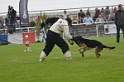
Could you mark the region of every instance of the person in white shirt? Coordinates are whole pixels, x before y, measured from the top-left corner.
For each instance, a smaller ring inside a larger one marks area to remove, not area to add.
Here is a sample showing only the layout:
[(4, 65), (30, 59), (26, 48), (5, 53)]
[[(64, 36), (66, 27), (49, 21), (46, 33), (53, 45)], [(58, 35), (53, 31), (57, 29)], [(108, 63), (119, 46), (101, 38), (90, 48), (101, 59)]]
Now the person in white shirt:
[[(63, 20), (65, 19), (59, 18), (57, 21), (56, 19), (54, 24), (53, 22), (53, 24), (48, 31), (47, 35), (45, 48), (43, 50), (40, 55), (40, 60), (38, 60), (42, 62), (47, 57), (54, 47), (56, 45), (61, 48), (62, 51), (66, 59), (67, 60), (71, 60), (72, 59), (71, 52), (70, 52), (68, 44), (66, 42), (60, 35), (64, 32), (65, 36), (71, 45), (75, 42), (72, 40), (72, 37), (69, 32), (69, 27), (71, 24), (71, 20), (69, 19)], [(41, 28), (42, 28), (47, 24), (52, 22), (55, 20), (49, 20), (51, 21), (47, 22), (50, 18), (47, 18), (45, 23), (43, 22), (45, 24), (41, 24)]]
[(100, 15), (99, 16), (95, 21), (97, 23), (104, 23), (105, 22), (104, 18)]
[[(93, 19), (89, 16), (91, 15), (86, 15), (86, 16), (83, 20), (83, 24), (85, 24), (86, 26), (92, 25), (90, 24), (94, 23)], [(89, 37), (90, 33), (90, 31), (88, 27), (87, 26), (86, 32), (87, 33), (86, 37)]]
[[(98, 19), (97, 17), (95, 21), (97, 32), (97, 34), (105, 35), (104, 34), (104, 25), (105, 21), (103, 17), (100, 15), (99, 15)], [(99, 30), (102, 29), (101, 31)], [(98, 36), (100, 35), (96, 35)]]
[(86, 25), (90, 25), (95, 22), (93, 20), (89, 15), (85, 15), (87, 16), (83, 19), (83, 23)]

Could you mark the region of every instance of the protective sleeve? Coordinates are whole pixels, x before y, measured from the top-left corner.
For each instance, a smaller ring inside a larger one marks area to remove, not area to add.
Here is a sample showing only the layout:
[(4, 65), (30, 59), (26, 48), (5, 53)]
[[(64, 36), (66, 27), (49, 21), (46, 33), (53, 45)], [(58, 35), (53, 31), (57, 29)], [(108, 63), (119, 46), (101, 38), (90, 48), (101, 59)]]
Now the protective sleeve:
[(64, 34), (67, 39), (68, 40), (72, 39), (72, 36), (70, 35), (69, 28), (67, 21), (65, 20), (62, 24), (63, 29), (64, 33)]

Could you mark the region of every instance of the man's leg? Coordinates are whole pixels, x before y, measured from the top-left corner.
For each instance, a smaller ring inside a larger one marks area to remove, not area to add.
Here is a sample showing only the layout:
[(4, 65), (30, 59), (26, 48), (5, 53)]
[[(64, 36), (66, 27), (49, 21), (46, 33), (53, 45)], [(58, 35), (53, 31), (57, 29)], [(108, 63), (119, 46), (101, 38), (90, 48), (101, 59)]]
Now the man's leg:
[(64, 55), (66, 60), (72, 60), (71, 52), (69, 50), (65, 52)]
[(123, 37), (124, 39), (124, 25), (122, 28)]
[(11, 23), (13, 30), (14, 34), (16, 31), (16, 22), (15, 21), (11, 21)]
[(72, 58), (70, 50), (69, 52), (69, 47), (67, 43), (66, 44), (65, 39), (64, 41), (62, 37), (59, 37), (58, 41), (57, 39), (55, 43), (57, 44), (56, 45), (60, 47), (61, 48), (66, 60), (71, 60)]
[(45, 60), (46, 56), (47, 56), (43, 50), (40, 55), (40, 57), (39, 61), (41, 61), (41, 62)]
[(45, 61), (45, 59), (49, 54), (52, 50), (54, 46), (54, 45), (55, 44), (50, 41), (46, 40), (46, 44), (44, 49), (43, 50), (40, 55), (40, 60), (38, 60), (42, 62), (44, 59)]
[(120, 37), (120, 26), (117, 26), (116, 29), (117, 31), (116, 42), (119, 43)]

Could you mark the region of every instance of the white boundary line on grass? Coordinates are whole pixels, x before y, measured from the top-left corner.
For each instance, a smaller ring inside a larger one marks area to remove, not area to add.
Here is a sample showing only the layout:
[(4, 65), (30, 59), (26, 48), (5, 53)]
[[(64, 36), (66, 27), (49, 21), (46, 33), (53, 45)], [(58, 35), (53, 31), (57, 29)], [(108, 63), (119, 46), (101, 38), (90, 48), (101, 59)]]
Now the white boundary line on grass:
[[(80, 52), (71, 52), (72, 54), (79, 53), (80, 55)], [(86, 54), (93, 54), (95, 53), (90, 53), (86, 52)]]
[[(108, 56), (119, 57), (124, 57), (124, 55), (120, 54), (121, 55), (117, 54), (109, 54), (108, 52)], [(80, 56), (80, 52), (76, 51), (78, 52), (72, 52), (71, 51), (72, 55), (75, 55), (79, 54)], [(90, 54), (95, 55), (95, 53), (93, 52), (88, 53), (90, 52), (86, 52), (86, 54), (90, 55), (92, 55)], [(58, 56), (54, 56), (56, 57), (51, 57), (54, 58), (62, 58)], [(100, 54), (103, 55), (105, 54)]]

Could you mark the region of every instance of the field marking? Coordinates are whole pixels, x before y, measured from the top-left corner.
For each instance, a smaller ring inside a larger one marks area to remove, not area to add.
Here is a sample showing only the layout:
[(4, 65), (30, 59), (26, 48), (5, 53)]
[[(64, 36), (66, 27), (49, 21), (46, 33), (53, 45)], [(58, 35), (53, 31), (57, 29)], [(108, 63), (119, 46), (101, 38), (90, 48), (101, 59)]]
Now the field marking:
[(56, 58), (54, 59), (60, 58), (62, 57), (52, 57), (50, 58)]
[[(73, 53), (79, 53), (80, 55), (80, 52), (70, 52)], [(87, 53), (86, 51), (86, 54), (95, 54), (93, 53)]]
[(16, 63), (20, 62), (24, 62), (18, 59), (12, 59), (9, 61), (14, 62), (18, 62)]
[[(110, 54), (109, 53), (106, 55), (110, 56), (115, 57), (124, 57), (124, 54)], [(71, 51), (72, 55), (79, 54), (80, 56), (80, 52), (72, 52)], [(86, 52), (87, 55), (92, 55), (90, 54), (95, 55), (95, 53), (90, 52), (92, 53)], [(101, 56), (106, 54), (104, 54), (105, 53), (101, 54)], [(85, 56), (85, 53), (84, 54)]]

